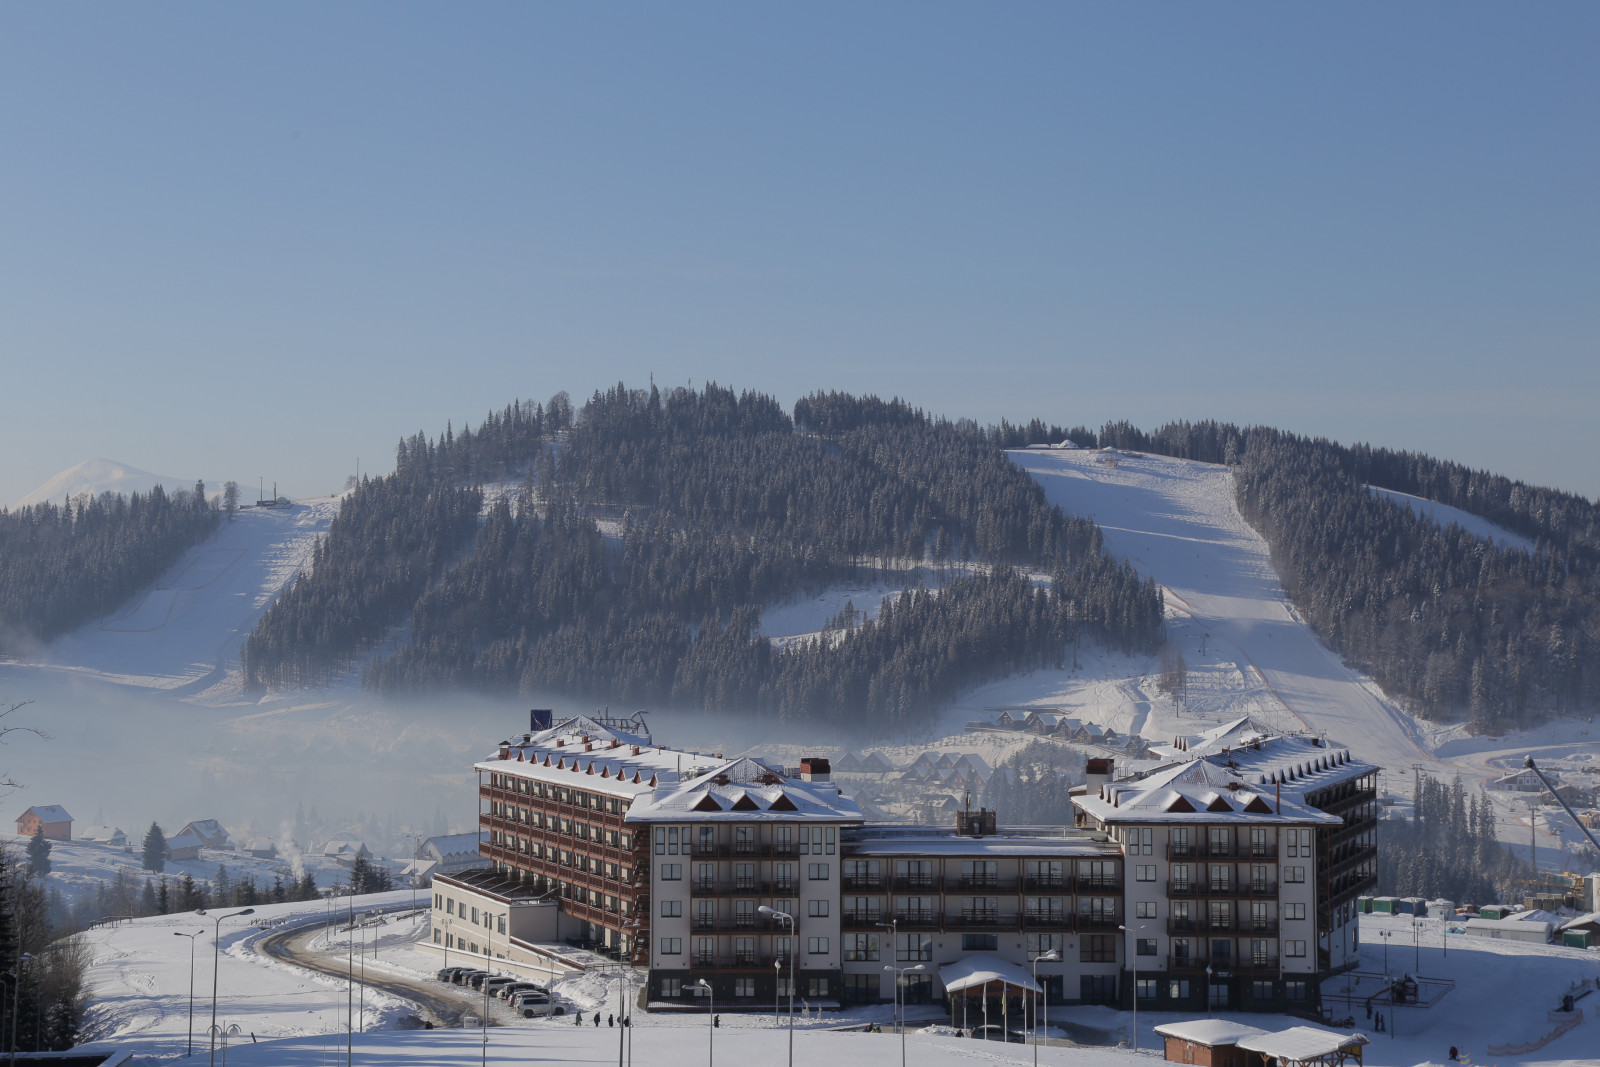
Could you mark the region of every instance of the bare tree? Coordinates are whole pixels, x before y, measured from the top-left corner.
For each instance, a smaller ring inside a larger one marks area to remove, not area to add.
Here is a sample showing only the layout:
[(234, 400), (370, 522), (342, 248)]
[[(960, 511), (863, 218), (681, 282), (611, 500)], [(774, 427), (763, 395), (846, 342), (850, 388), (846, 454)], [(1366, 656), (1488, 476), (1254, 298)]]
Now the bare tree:
[(229, 521), (233, 521), (234, 513), (238, 510), (239, 502), (239, 488), (236, 482), (231, 480), (224, 483), (223, 498), (223, 506)]
[[(11, 734), (19, 732), (29, 733), (41, 738), (47, 737), (44, 733), (36, 728), (8, 723), (3, 721), (33, 701), (12, 702), (0, 708), (0, 745), (7, 743), (7, 739)], [(0, 797), (20, 787), (19, 783), (6, 771), (0, 771)]]

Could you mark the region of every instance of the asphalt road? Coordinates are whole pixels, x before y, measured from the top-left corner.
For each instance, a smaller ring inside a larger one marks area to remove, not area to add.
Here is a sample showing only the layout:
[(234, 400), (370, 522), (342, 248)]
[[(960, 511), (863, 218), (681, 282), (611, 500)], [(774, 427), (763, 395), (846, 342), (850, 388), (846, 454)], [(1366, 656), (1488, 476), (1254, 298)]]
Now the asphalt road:
[[(460, 1027), (463, 1013), (471, 1013), (475, 1018), (482, 1013), (484, 999), (481, 993), (437, 981), (394, 974), (369, 966), (365, 974), (365, 985), (416, 1005), (418, 1018), (438, 1027)], [(312, 951), (308, 944), (323, 930), (324, 922), (313, 921), (270, 934), (258, 944), (257, 951), (300, 967), (344, 980), (349, 977), (346, 960), (342, 955)], [(509, 1006), (491, 996), (489, 1018), (490, 1026), (506, 1025), (514, 1019)], [(359, 960), (356, 967), (356, 984), (362, 984)]]

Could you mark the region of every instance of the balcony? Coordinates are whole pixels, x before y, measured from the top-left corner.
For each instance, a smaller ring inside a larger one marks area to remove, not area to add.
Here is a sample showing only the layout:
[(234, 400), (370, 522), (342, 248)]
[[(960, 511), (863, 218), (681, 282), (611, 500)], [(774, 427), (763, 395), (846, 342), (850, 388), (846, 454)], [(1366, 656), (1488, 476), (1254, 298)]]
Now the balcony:
[(1253, 843), (1248, 846), (1248, 858), (1252, 860), (1276, 860), (1278, 853), (1277, 844), (1259, 844)]
[(941, 915), (936, 912), (915, 911), (917, 912), (896, 912), (891, 917), (891, 921), (901, 928), (938, 928), (941, 924)]
[(1016, 918), (1004, 918), (998, 910), (982, 909), (963, 909), (959, 915), (949, 916), (944, 924), (950, 928), (982, 928), (1011, 927), (1016, 924)]
[(947, 887), (947, 892), (990, 893), (999, 894), (1014, 894), (1017, 890), (1016, 880), (1003, 880), (996, 877), (982, 876), (955, 880), (953, 888)]
[(1177, 936), (1190, 936), (1198, 934), (1202, 928), (1199, 921), (1191, 917), (1184, 918), (1168, 918), (1167, 923), (1167, 934)]
[(1077, 879), (1075, 883), (1076, 891), (1080, 893), (1109, 892), (1121, 893), (1123, 888), (1122, 881), (1119, 877), (1085, 876)]
[(1200, 883), (1190, 881), (1178, 882), (1168, 881), (1167, 886), (1167, 893), (1168, 897), (1185, 898), (1192, 898), (1202, 896)]
[[(880, 874), (870, 876), (845, 876), (842, 880), (842, 890), (846, 892), (880, 892), (884, 890), (885, 880)], [(792, 891), (794, 883), (785, 883)]]
[(884, 915), (878, 911), (867, 911), (863, 912), (846, 910), (842, 913), (841, 924), (845, 927), (874, 927), (886, 921)]
[(1116, 930), (1123, 922), (1123, 917), (1116, 915), (1094, 914), (1079, 913), (1076, 917), (1076, 925), (1079, 930), (1087, 931), (1110, 930)]
[(1065, 892), (1071, 887), (1071, 880), (1063, 876), (1031, 876), (1023, 879), (1023, 892), (1035, 893)]
[(1196, 845), (1190, 844), (1168, 844), (1167, 849), (1167, 859), (1172, 860), (1192, 860), (1198, 856)]
[(936, 875), (928, 874), (919, 874), (915, 875), (897, 875), (893, 880), (892, 887), (895, 892), (921, 892), (937, 890), (939, 886), (939, 880)]
[(1025, 929), (1041, 929), (1065, 932), (1069, 932), (1075, 928), (1074, 915), (1064, 911), (1026, 911), (1021, 917), (1021, 926)]
[(792, 896), (796, 894), (797, 890), (797, 883), (793, 881), (778, 881), (773, 883), (772, 888), (774, 895), (779, 896)]
[(1208, 962), (1207, 957), (1199, 956), (1167, 956), (1167, 970), (1174, 972), (1192, 972), (1204, 970)]

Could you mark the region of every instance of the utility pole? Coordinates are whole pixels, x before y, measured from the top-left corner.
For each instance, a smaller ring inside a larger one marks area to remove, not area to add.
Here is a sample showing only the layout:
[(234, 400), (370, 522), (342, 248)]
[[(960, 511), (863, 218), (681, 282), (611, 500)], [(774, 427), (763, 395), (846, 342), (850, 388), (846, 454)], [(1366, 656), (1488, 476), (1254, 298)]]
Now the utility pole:
[(1415, 809), (1420, 797), (1420, 773), (1423, 766), (1419, 763), (1414, 763), (1411, 765), (1414, 772), (1413, 814), (1414, 819), (1416, 814)]

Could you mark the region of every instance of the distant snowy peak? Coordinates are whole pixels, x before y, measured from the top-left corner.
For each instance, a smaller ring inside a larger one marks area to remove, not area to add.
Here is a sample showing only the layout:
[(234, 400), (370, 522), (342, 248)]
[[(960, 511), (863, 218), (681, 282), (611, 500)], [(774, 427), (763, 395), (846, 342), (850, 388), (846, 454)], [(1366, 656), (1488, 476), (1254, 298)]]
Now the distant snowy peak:
[(155, 474), (104, 458), (86, 461), (64, 470), (21, 498), (18, 507), (48, 502), (60, 502), (65, 498), (88, 494), (95, 495), (107, 491), (126, 494), (135, 492), (147, 493), (158, 483), (169, 491), (192, 487), (194, 479), (182, 479)]

